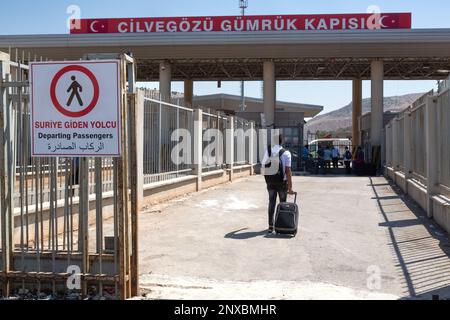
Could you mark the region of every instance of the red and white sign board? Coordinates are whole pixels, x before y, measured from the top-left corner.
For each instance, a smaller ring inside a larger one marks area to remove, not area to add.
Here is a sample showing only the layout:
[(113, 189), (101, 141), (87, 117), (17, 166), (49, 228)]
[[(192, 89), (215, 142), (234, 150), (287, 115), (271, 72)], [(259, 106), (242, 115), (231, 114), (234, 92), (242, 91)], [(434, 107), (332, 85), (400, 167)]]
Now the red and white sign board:
[(412, 13), (364, 13), (362, 14), (342, 14), (296, 15), (235, 16), (188, 17), (137, 18), (86, 19), (73, 20), (71, 24), (71, 34), (116, 33), (174, 33), (179, 32), (183, 33), (190, 32), (241, 32), (260, 31), (333, 30), (391, 29), (410, 29), (412, 25)]
[(119, 60), (99, 60), (97, 61), (48, 62), (39, 62), (31, 63), (31, 122), (32, 144), (32, 156), (39, 157), (102, 157), (106, 156), (117, 157), (121, 155), (120, 135), (121, 131), (121, 99), (119, 65)]

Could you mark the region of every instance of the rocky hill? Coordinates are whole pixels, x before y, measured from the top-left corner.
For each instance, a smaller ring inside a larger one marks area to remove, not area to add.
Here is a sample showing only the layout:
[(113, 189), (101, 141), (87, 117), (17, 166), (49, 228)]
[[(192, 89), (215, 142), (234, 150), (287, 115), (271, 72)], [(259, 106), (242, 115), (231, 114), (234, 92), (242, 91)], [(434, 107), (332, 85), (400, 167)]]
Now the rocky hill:
[[(328, 132), (340, 129), (351, 127), (352, 123), (352, 102), (346, 106), (326, 114), (320, 115), (314, 118), (307, 123), (304, 130), (314, 133), (318, 131), (326, 131)], [(423, 93), (416, 93), (400, 96), (386, 97), (384, 100), (384, 111), (401, 111), (423, 95)], [(362, 113), (364, 114), (371, 111), (371, 101), (369, 97), (368, 99), (363, 99), (362, 108)]]

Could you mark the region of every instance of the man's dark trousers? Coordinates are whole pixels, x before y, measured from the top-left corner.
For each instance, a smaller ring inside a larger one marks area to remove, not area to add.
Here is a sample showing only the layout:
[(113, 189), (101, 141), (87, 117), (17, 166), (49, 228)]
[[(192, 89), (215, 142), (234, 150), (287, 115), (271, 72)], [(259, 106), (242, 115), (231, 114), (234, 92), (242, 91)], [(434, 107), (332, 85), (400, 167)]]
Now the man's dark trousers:
[(273, 230), (274, 224), (274, 216), (276, 205), (277, 199), (277, 195), (279, 196), (280, 200), (280, 202), (286, 202), (287, 198), (288, 188), (287, 182), (283, 183), (285, 184), (268, 184), (267, 187), (269, 195), (269, 206), (268, 210), (269, 228)]

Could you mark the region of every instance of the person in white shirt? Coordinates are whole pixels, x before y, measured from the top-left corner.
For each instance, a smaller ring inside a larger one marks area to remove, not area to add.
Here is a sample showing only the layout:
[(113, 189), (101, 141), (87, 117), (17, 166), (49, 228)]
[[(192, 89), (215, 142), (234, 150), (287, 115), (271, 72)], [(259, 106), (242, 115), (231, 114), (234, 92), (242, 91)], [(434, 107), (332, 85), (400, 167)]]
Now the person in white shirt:
[(274, 229), (274, 216), (277, 199), (277, 195), (280, 199), (280, 202), (286, 202), (288, 194), (294, 194), (292, 182), (292, 173), (291, 169), (292, 161), (292, 156), (290, 152), (282, 148), (283, 138), (280, 134), (279, 144), (272, 147), (271, 151), (270, 155), (267, 150), (262, 161), (263, 172), (266, 166), (270, 165), (270, 157), (274, 157), (276, 155), (280, 158), (281, 162), (282, 172), (277, 172), (277, 174), (273, 175), (268, 179), (266, 174), (266, 182), (269, 195), (268, 215), (269, 229), (269, 234), (273, 233)]
[(332, 155), (332, 151), (330, 147), (331, 146), (327, 146), (325, 150), (324, 151), (325, 170), (327, 173), (327, 169), (330, 169), (331, 167)]
[(339, 150), (335, 145), (332, 150), (332, 156), (333, 168), (337, 169), (339, 168), (339, 164), (340, 154)]

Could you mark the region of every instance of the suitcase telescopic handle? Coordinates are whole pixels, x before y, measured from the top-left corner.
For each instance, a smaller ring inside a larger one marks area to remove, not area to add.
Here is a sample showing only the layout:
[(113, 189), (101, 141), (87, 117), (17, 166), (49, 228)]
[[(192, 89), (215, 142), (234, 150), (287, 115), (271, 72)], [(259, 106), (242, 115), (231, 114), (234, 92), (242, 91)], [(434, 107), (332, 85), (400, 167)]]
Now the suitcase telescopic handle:
[(297, 199), (298, 193), (296, 192), (292, 194), (295, 196), (294, 203), (296, 204), (297, 203)]

